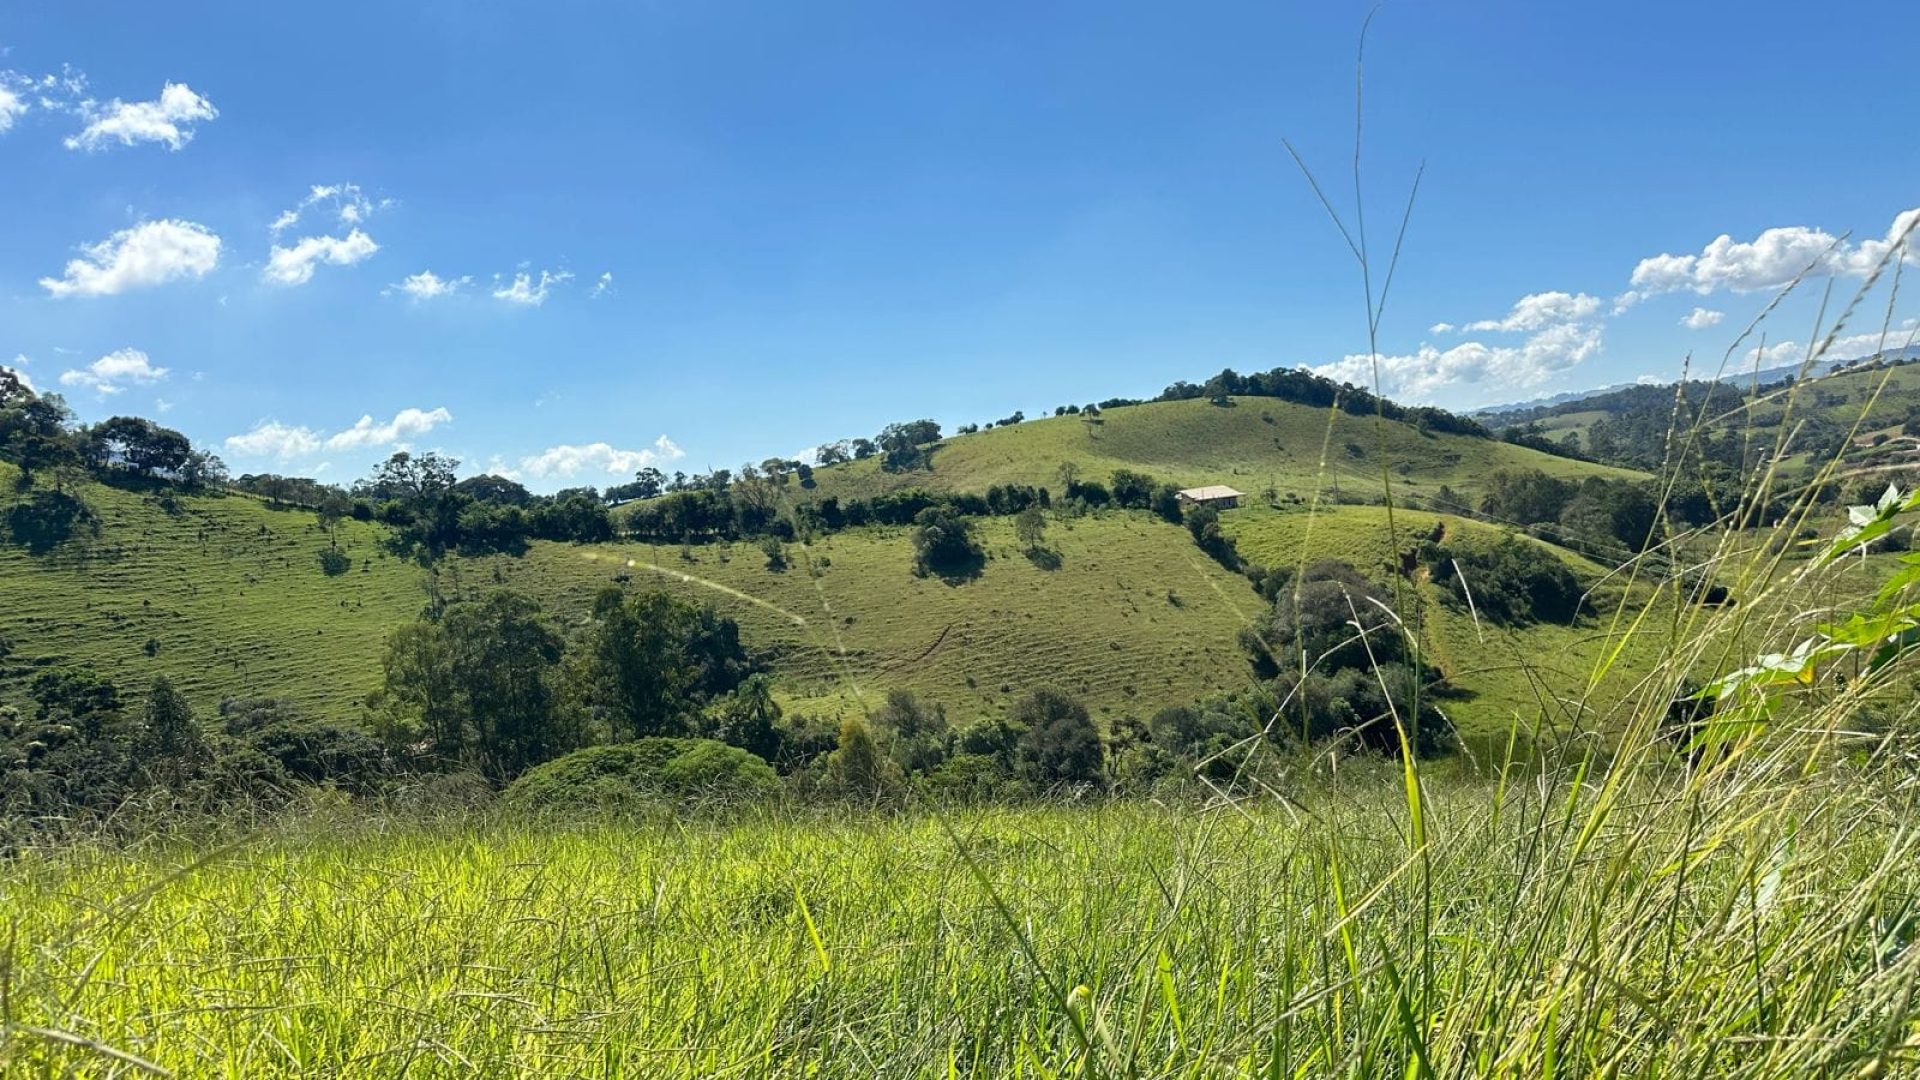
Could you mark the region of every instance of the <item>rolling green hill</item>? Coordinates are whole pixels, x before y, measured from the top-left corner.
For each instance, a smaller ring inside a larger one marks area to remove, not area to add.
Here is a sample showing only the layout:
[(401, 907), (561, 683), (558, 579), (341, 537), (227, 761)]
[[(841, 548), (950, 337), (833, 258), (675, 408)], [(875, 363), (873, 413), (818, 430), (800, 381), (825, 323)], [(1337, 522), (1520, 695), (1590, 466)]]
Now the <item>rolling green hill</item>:
[(1324, 490), (1378, 492), (1381, 485), (1381, 431), (1386, 433), (1385, 455), (1396, 482), (1412, 493), (1430, 492), (1445, 484), (1463, 493), (1477, 492), (1495, 469), (1535, 468), (1557, 476), (1638, 476), (1631, 472), (1550, 455), (1504, 442), (1447, 433), (1423, 433), (1410, 425), (1259, 397), (1240, 397), (1224, 408), (1201, 399), (1150, 403), (1106, 410), (1097, 419), (1071, 416), (1040, 419), (946, 439), (933, 449), (930, 469), (888, 473), (875, 458), (815, 470), (818, 495), (863, 496), (913, 486), (977, 492), (995, 484), (1012, 483), (1059, 487), (1060, 465), (1072, 462), (1083, 479), (1103, 481), (1114, 469), (1129, 468), (1181, 486), (1228, 484), (1254, 495), (1272, 486), (1280, 496)]
[[(310, 511), (272, 508), (253, 496), (155, 496), (92, 483), (84, 494), (99, 516), (99, 533), (38, 554), (18, 545), (0, 546), (0, 633), (15, 643), (9, 670), (88, 663), (132, 692), (164, 673), (207, 712), (222, 696), (281, 695), (322, 716), (355, 718), (379, 682), (384, 635), (421, 613), (432, 587), (453, 598), (511, 586), (536, 596), (563, 622), (580, 619), (595, 592), (612, 582), (661, 586), (737, 618), (751, 647), (773, 656), (779, 693), (792, 709), (828, 715), (875, 706), (891, 688), (914, 689), (962, 717), (1001, 711), (1035, 686), (1060, 685), (1110, 720), (1245, 687), (1252, 673), (1238, 634), (1264, 617), (1264, 604), (1247, 581), (1201, 553), (1185, 529), (1142, 512), (1112, 510), (1051, 518), (1046, 542), (1055, 559), (1030, 560), (1005, 517), (978, 523), (990, 557), (978, 577), (955, 583), (915, 575), (907, 529), (857, 528), (786, 546), (790, 567), (776, 573), (757, 545), (533, 544), (524, 556), (448, 557), (434, 575), (385, 551), (383, 525), (345, 520), (336, 535), (353, 568), (330, 578), (317, 558), (330, 539)], [(1257, 495), (1225, 521), (1246, 556), (1269, 567), (1341, 558), (1380, 578), (1395, 559), (1383, 509), (1325, 501), (1313, 514), (1304, 505), (1315, 489), (1356, 497), (1378, 491), (1382, 429), (1400, 492), (1417, 496), (1445, 485), (1471, 495), (1495, 469), (1533, 467), (1561, 475), (1633, 475), (1490, 440), (1445, 434), (1257, 397), (1224, 406), (1197, 399), (1111, 409), (1098, 419), (1055, 417), (948, 439), (932, 450), (931, 469), (887, 474), (872, 459), (818, 470), (811, 497), (867, 495), (913, 485), (974, 492), (1000, 482), (1058, 486), (1063, 462), (1093, 481), (1123, 467), (1183, 484), (1230, 483), (1254, 494), (1273, 486), (1279, 510)], [(1450, 706), (1465, 727), (1501, 731), (1513, 714), (1538, 712), (1537, 688), (1496, 653), (1552, 657), (1567, 685), (1577, 685), (1596, 647), (1591, 631), (1540, 626), (1493, 635), (1439, 602), (1437, 589), (1423, 585), (1417, 598), (1431, 646), (1463, 693)], [(1495, 533), (1475, 521), (1402, 511), (1402, 530)], [(1599, 580), (1602, 568), (1560, 551), (1584, 582)], [(26, 680), (11, 679), (0, 690), (18, 697)]]
[[(99, 534), (37, 555), (15, 544), (0, 544), (0, 632), (15, 648), (5, 667), (22, 675), (39, 666), (88, 663), (132, 693), (163, 673), (206, 710), (224, 696), (271, 695), (288, 698), (319, 714), (356, 717), (362, 697), (373, 688), (386, 629), (417, 616), (427, 601), (423, 572), (388, 555), (380, 545), (385, 527), (347, 520), (338, 525), (338, 543), (355, 560), (352, 570), (335, 578), (322, 574), (317, 555), (329, 542), (311, 511), (272, 509), (252, 496), (180, 496), (167, 505), (152, 497), (92, 483), (83, 494), (99, 517)], [(5, 680), (0, 695), (20, 693), (22, 680)], [(0, 464), (0, 485), (11, 485), (13, 470)]]

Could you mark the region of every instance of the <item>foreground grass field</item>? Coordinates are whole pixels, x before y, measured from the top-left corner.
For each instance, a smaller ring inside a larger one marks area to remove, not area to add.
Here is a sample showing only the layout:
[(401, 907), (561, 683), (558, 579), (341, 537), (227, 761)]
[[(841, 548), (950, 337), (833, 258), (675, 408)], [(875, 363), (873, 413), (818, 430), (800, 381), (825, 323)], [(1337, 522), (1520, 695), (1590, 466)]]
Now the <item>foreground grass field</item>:
[(1125, 804), (889, 816), (789, 811), (730, 821), (674, 820), (598, 825), (398, 825), (320, 806), (228, 846), (166, 842), (21, 854), (4, 875), (0, 1067), (7, 1075), (352, 1076), (524, 1075), (633, 1076), (1881, 1076), (1920, 1065), (1920, 1028), (1910, 1020), (1920, 969), (1912, 896), (1920, 883), (1911, 830), (1917, 787), (1892, 774), (1845, 771), (1804, 779), (1788, 756), (1688, 782), (1665, 768), (1593, 784), (1570, 772), (1512, 784), (1428, 781), (1408, 800), (1388, 764), (1295, 788), (1286, 803), (1237, 808)]

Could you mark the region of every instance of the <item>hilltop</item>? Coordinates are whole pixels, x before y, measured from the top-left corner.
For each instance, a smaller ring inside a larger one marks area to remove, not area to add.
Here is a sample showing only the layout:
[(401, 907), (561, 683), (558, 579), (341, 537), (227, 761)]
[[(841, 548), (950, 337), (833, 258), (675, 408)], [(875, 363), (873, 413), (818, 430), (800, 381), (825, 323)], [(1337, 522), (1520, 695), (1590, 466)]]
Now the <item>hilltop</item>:
[(1062, 465), (1071, 465), (1081, 477), (1102, 481), (1115, 469), (1134, 470), (1181, 487), (1226, 483), (1256, 496), (1271, 488), (1277, 496), (1306, 498), (1316, 492), (1379, 493), (1383, 455), (1395, 484), (1410, 494), (1430, 493), (1443, 484), (1463, 493), (1478, 493), (1495, 470), (1532, 468), (1562, 477), (1632, 477), (1633, 472), (1553, 455), (1491, 438), (1422, 429), (1414, 424), (1264, 397), (1226, 396), (1222, 398), (1151, 402), (1080, 415), (1036, 419), (946, 438), (931, 446), (926, 467), (888, 473), (877, 456), (814, 470), (817, 496), (862, 497), (912, 487), (979, 492), (999, 483), (1060, 487)]

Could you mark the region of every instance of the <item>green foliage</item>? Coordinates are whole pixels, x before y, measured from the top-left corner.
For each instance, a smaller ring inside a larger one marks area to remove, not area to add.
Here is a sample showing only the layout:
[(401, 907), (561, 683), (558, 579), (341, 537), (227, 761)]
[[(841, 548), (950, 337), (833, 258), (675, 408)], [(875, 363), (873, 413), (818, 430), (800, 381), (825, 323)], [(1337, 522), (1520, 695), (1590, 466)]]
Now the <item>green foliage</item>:
[(1535, 621), (1572, 623), (1582, 600), (1582, 588), (1564, 561), (1537, 542), (1507, 535), (1490, 544), (1471, 541), (1423, 544), (1420, 555), (1435, 582), (1447, 588), (1450, 596), (1479, 616), (1501, 625), (1516, 626)]
[(768, 763), (738, 748), (703, 739), (648, 738), (633, 742), (592, 747), (574, 752), (534, 768), (515, 780), (503, 793), (503, 803), (519, 810), (546, 814), (587, 817), (631, 811), (662, 804), (688, 802), (735, 805), (764, 801), (779, 793), (779, 780)]
[(950, 509), (936, 506), (922, 510), (915, 518), (915, 527), (912, 534), (916, 573), (929, 574), (952, 580), (975, 576), (980, 572), (986, 554), (975, 537), (971, 521)]
[(389, 639), (382, 715), (389, 740), (398, 746), (424, 746), (429, 759), (441, 764), (471, 767), (494, 779), (507, 779), (580, 744), (585, 735), (563, 704), (557, 673), (565, 643), (533, 599), (504, 589), (480, 601), (451, 605), (437, 621), (425, 621), (396, 630)]
[(353, 564), (351, 556), (333, 546), (321, 550), (316, 554), (323, 574), (329, 577), (337, 577), (350, 571)]
[(903, 778), (899, 766), (883, 754), (865, 723), (858, 717), (850, 716), (844, 720), (840, 729), (837, 748), (826, 759), (824, 786), (827, 792), (856, 802), (883, 803), (896, 799), (903, 790)]
[(1039, 786), (1100, 784), (1104, 778), (1105, 743), (1082, 703), (1056, 688), (1039, 688), (1015, 705), (1012, 716), (1013, 724), (1024, 730), (1018, 741), (1016, 758), (1019, 774)]

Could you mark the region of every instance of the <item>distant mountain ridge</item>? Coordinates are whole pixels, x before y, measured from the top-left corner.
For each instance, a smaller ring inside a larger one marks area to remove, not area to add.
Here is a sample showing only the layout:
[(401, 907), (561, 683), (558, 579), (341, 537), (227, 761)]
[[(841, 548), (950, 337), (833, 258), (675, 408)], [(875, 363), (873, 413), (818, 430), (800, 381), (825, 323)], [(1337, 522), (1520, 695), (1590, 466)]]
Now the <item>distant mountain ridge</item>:
[[(1671, 387), (1677, 379), (1655, 382), (1623, 382), (1595, 388), (1564, 392), (1524, 401), (1486, 406), (1466, 411), (1463, 415), (1476, 420), (1491, 420), (1496, 427), (1510, 414), (1534, 413), (1601, 397), (1639, 386), (1649, 385)], [(1920, 361), (1920, 344), (1861, 357), (1818, 361), (1807, 373), (1808, 378), (1817, 378), (1850, 368), (1876, 362), (1904, 364)], [(1772, 383), (1796, 377), (1802, 368), (1800, 362), (1755, 371), (1745, 370), (1729, 373), (1714, 381), (1729, 383)]]

